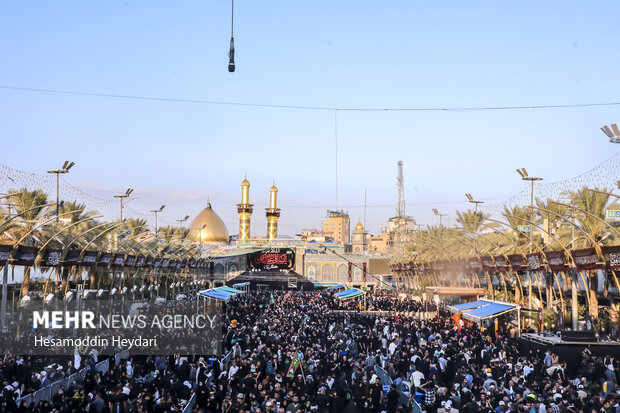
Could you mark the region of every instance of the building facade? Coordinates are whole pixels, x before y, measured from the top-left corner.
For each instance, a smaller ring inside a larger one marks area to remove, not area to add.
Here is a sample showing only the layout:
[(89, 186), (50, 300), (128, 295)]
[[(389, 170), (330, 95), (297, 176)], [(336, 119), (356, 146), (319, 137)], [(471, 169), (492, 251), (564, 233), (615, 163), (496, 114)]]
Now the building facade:
[(350, 218), (348, 214), (343, 211), (335, 211), (327, 210), (327, 219), (322, 222), (322, 232), (325, 237), (339, 243), (346, 244), (350, 244), (351, 241), (350, 236)]

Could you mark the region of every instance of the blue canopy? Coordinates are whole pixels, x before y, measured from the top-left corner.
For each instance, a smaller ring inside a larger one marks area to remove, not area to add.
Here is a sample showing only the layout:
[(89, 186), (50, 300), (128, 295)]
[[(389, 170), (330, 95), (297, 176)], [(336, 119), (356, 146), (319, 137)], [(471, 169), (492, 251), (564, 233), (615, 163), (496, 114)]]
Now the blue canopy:
[(220, 291), (235, 295), (236, 294), (240, 294), (245, 293), (242, 291), (231, 287), (223, 286), (222, 287), (218, 287), (212, 290), (216, 291)]
[(336, 286), (331, 286), (326, 289), (330, 290), (343, 289), (346, 287), (342, 285), (334, 285)]
[(468, 311), (464, 313), (463, 318), (471, 321), (478, 322), (484, 319), (498, 316), (502, 314), (516, 309), (518, 305), (503, 304), (490, 302), (486, 302), (487, 305)]
[(467, 303), (460, 304), (452, 306), (449, 307), (449, 310), (454, 313), (461, 313), (459, 312), (477, 308), (488, 305), (490, 302), (486, 301), (478, 300), (480, 301), (475, 301)]
[(342, 291), (338, 292), (333, 295), (337, 297), (353, 293), (354, 292), (359, 291), (356, 289), (348, 289), (350, 290)]
[(360, 290), (358, 290), (354, 292), (349, 294), (339, 296), (338, 299), (343, 300), (354, 298), (364, 294), (366, 293)]
[(228, 300), (232, 295), (221, 292), (217, 292), (213, 290), (206, 290), (200, 292), (201, 295), (206, 297), (224, 301)]

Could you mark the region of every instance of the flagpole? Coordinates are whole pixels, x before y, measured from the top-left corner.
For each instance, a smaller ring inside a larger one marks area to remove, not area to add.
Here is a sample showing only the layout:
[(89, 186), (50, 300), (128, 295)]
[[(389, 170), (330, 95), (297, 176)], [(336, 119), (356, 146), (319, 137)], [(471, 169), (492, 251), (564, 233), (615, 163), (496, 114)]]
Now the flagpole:
[(304, 371), (303, 370), (303, 364), (300, 359), (300, 368), (302, 372), (302, 377), (304, 381), (304, 385), (307, 385)]

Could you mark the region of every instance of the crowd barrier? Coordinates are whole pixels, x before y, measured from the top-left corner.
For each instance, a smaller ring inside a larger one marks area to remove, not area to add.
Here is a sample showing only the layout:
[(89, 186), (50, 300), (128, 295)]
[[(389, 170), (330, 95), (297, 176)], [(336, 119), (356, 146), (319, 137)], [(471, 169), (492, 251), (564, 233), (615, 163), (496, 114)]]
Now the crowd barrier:
[(191, 397), (187, 404), (182, 411), (182, 413), (191, 413), (194, 406), (195, 406), (196, 402), (196, 395), (194, 392)]
[[(53, 395), (57, 393), (59, 389), (63, 388), (68, 389), (73, 381), (77, 382), (84, 379), (89, 368), (91, 367), (86, 367), (69, 376), (54, 382), (49, 385), (16, 400), (18, 406), (25, 401), (27, 405), (28, 405), (34, 401), (35, 405), (41, 401), (50, 400), (52, 399)], [(108, 372), (110, 368), (110, 359), (107, 359), (96, 364), (95, 369), (102, 375)]]

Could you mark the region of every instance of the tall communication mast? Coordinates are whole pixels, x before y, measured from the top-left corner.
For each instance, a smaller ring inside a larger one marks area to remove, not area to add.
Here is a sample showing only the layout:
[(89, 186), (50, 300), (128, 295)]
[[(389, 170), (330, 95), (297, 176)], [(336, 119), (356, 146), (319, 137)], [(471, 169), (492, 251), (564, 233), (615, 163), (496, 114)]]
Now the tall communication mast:
[(402, 160), (397, 162), (398, 168), (397, 183), (398, 193), (398, 197), (396, 207), (396, 217), (405, 217), (405, 207), (404, 190), (403, 181), (404, 183), (403, 172), (403, 164)]

